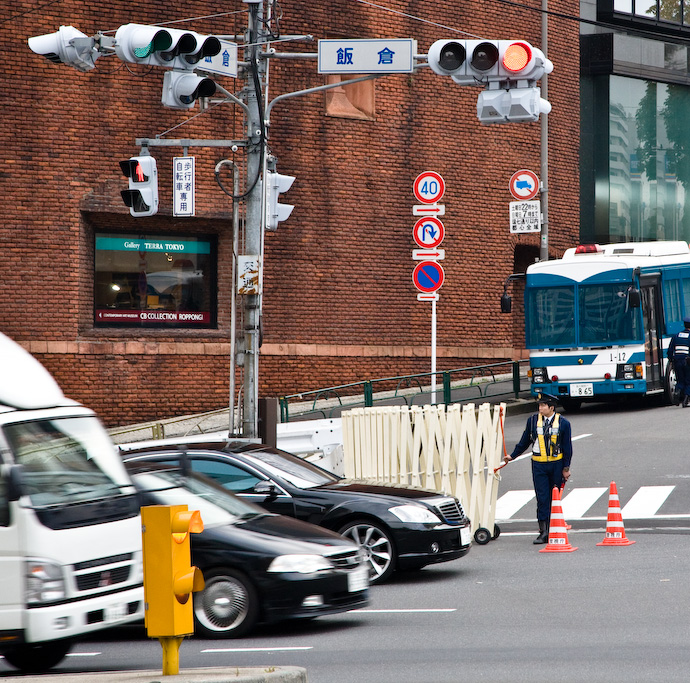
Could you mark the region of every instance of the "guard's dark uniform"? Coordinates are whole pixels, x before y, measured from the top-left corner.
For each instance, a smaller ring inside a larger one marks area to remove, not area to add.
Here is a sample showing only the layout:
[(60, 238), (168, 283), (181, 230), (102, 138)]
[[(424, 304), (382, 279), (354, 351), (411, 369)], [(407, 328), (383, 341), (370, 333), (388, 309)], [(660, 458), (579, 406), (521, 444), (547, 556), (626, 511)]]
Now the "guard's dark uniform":
[(557, 413), (553, 414), (550, 425), (545, 424), (548, 419), (539, 414), (531, 415), (528, 419), (522, 437), (510, 455), (512, 459), (516, 458), (532, 444), (532, 473), (537, 502), (537, 521), (548, 522), (550, 518), (552, 490), (554, 486), (560, 488), (563, 480), (563, 468), (569, 468), (572, 456), (571, 427), (569, 421)]
[(677, 404), (682, 402), (684, 408), (690, 403), (690, 364), (690, 328), (690, 317), (684, 318), (685, 329), (673, 336), (670, 342), (667, 352), (668, 359), (672, 361), (676, 379), (676, 385), (674, 395), (674, 402)]

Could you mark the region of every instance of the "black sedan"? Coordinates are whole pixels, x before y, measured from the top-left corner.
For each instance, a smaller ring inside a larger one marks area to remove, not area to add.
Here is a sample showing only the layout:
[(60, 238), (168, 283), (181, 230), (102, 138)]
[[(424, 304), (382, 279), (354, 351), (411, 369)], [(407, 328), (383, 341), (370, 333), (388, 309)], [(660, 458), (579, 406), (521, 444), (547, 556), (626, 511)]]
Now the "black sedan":
[(384, 581), (395, 569), (418, 569), (429, 564), (452, 560), (466, 555), (471, 545), (470, 522), (456, 498), (412, 487), (368, 484), (343, 479), (295, 455), (259, 444), (219, 439), (201, 443), (191, 438), (185, 443), (175, 440), (119, 446), (129, 459), (153, 459), (172, 464), (182, 460), (191, 471), (203, 473), (234, 493), (272, 512), (290, 516), (333, 530), (356, 542), (367, 554), (371, 583)]
[(176, 467), (138, 460), (125, 463), (144, 505), (187, 505), (189, 510), (199, 510), (204, 524), (204, 532), (190, 536), (192, 563), (202, 571), (206, 588), (193, 596), (196, 631), (208, 637), (239, 637), (245, 635), (259, 622), (273, 622), (287, 618), (314, 617), (347, 611), (368, 605), (368, 571), (363, 553), (355, 544), (332, 532), (298, 520), (271, 513), (233, 495), (203, 475), (181, 471)]

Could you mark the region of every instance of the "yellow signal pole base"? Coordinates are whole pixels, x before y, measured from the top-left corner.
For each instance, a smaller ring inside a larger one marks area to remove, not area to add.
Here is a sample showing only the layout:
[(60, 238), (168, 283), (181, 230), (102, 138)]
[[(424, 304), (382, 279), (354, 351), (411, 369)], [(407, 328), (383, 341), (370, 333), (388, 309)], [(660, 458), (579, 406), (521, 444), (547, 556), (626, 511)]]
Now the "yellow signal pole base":
[(166, 637), (159, 637), (158, 639), (161, 644), (163, 651), (163, 661), (162, 674), (163, 676), (179, 674), (179, 649), (184, 637), (171, 636)]

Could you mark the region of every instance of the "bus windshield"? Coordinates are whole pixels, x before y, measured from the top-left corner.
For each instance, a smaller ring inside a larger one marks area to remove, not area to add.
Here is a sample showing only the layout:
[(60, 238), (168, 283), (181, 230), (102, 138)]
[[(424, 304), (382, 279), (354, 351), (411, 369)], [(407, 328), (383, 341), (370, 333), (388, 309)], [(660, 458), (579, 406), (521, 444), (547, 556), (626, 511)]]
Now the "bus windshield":
[(532, 288), (527, 290), (526, 313), (527, 346), (539, 348), (604, 346), (640, 341), (642, 337), (641, 320), (638, 309), (629, 308), (627, 298), (628, 283), (599, 283), (547, 288)]

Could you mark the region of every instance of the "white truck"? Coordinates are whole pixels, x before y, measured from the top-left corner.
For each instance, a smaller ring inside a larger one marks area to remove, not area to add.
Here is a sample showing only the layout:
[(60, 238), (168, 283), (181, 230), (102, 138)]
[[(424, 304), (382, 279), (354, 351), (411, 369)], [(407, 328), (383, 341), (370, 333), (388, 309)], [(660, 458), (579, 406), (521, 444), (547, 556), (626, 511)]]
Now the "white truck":
[(9, 664), (29, 674), (45, 671), (59, 663), (68, 652), (74, 640), (103, 628), (143, 619), (144, 610), (142, 578), (141, 533), (138, 498), (113, 444), (94, 412), (65, 397), (55, 380), (32, 355), (0, 332), (0, 652)]

